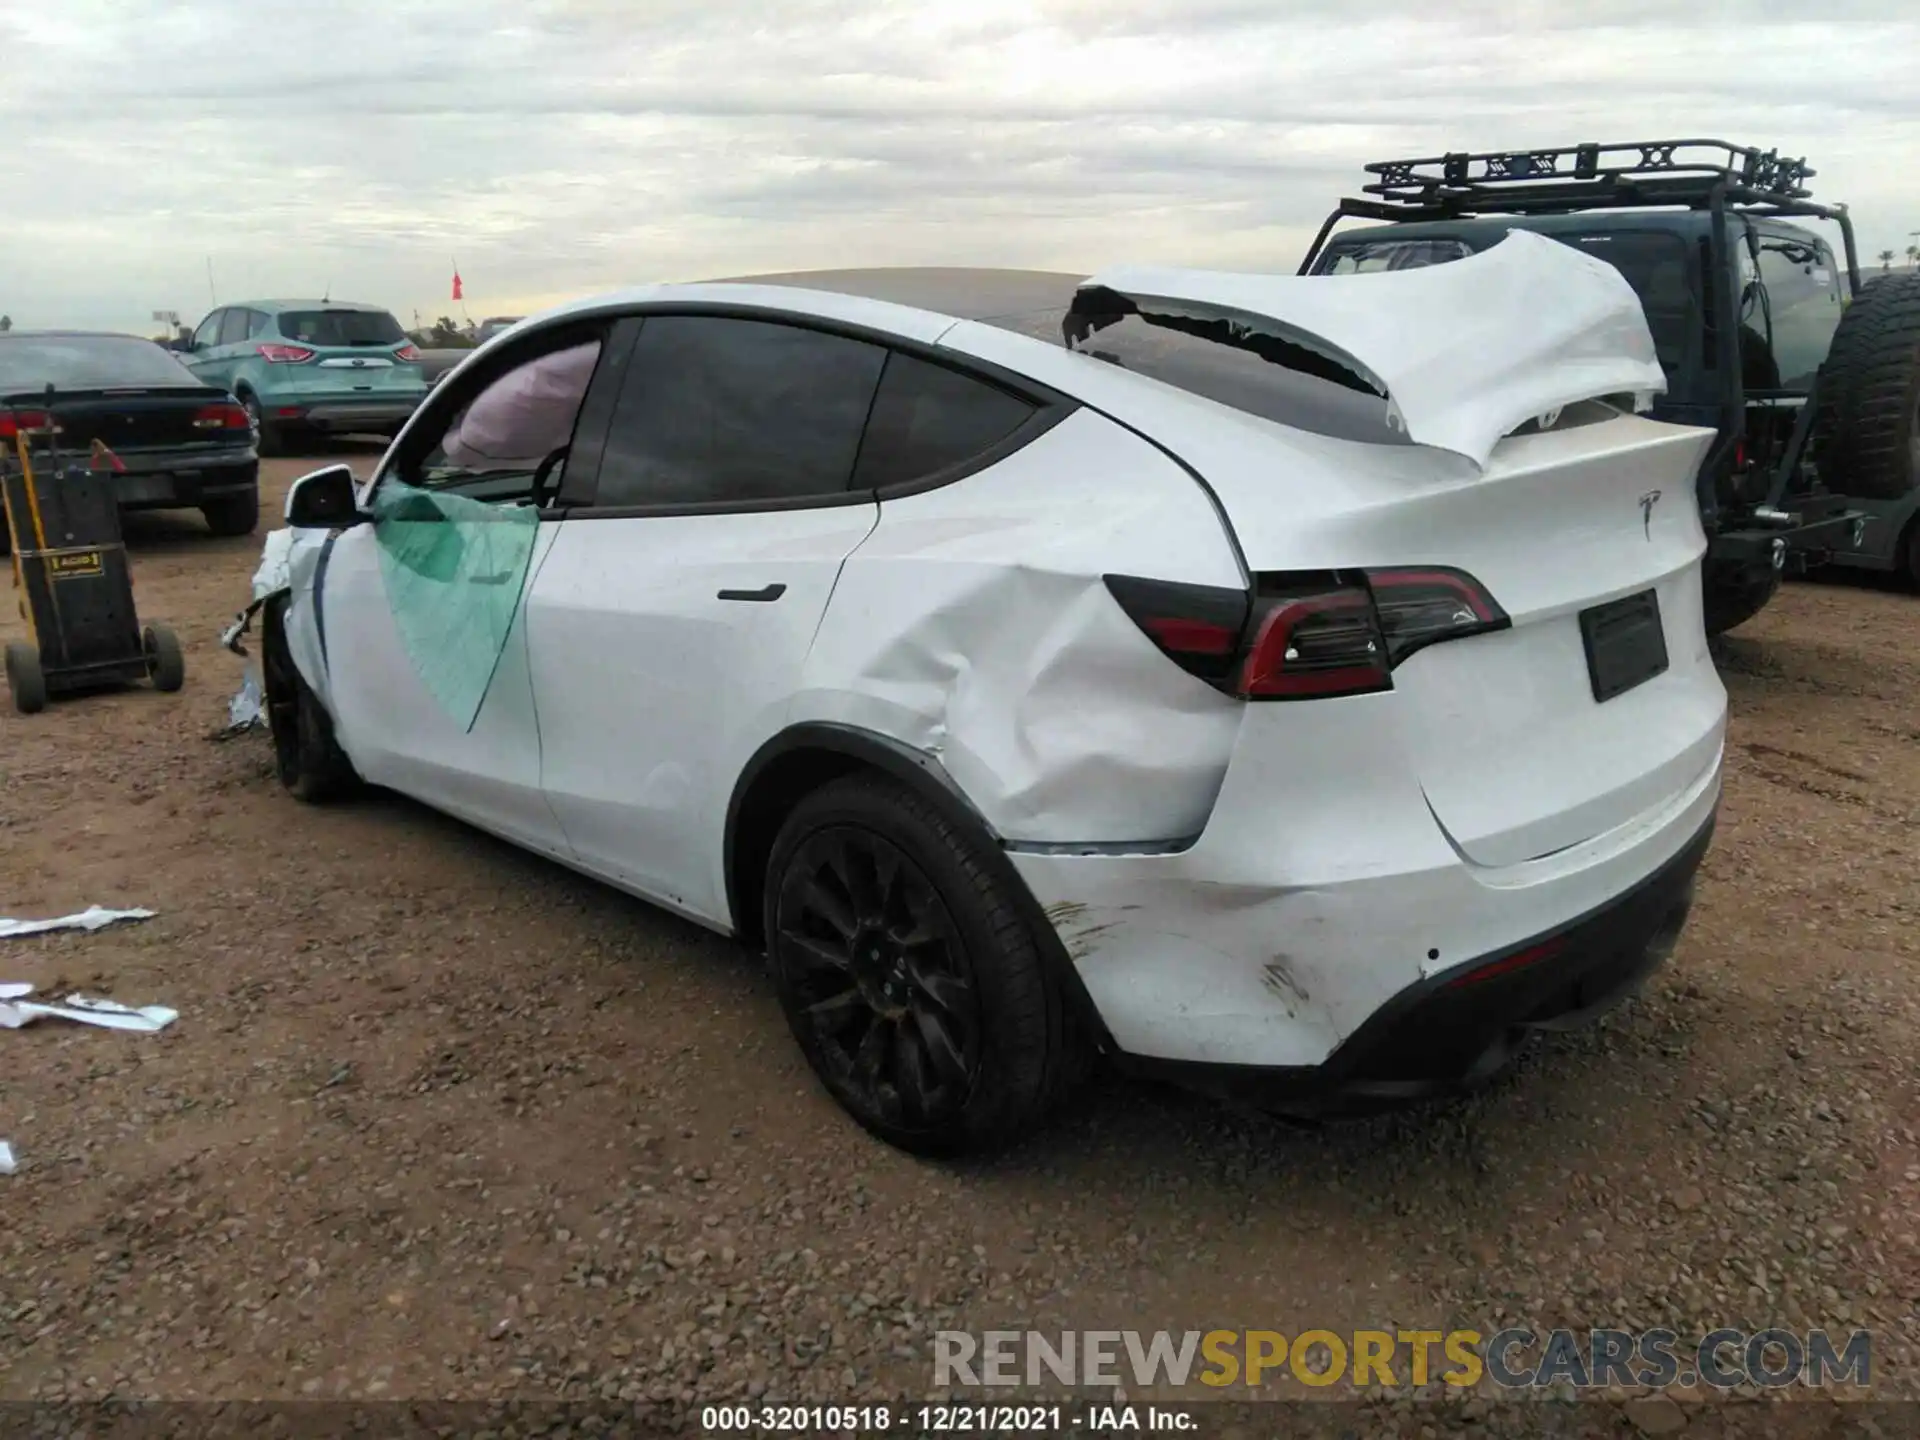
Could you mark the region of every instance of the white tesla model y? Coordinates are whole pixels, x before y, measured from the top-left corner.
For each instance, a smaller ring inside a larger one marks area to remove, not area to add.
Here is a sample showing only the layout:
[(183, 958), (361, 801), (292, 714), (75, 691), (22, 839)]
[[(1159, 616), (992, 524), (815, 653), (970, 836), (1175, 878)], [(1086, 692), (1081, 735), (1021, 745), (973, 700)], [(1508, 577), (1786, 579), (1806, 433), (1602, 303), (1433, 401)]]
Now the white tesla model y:
[(556, 309), (483, 346), (443, 381), (364, 484), (337, 466), (294, 487), (263, 639), (278, 764), (290, 789), (315, 800), (361, 779), (405, 794), (765, 950), (793, 1033), (828, 1091), (865, 1127), (904, 1148), (946, 1154), (1004, 1142), (1033, 1126), (1090, 1053), (1280, 1107), (1368, 1103), (1454, 1087), (1495, 1071), (1530, 1030), (1581, 1023), (1631, 991), (1674, 945), (1717, 811), (1726, 701), (1703, 639), (1693, 475), (1709, 436), (1635, 413), (1663, 379), (1636, 297), (1608, 265), (1519, 232), (1480, 256), (1415, 272), (1300, 278), (1138, 268), (1079, 279), (994, 270), (845, 272), (639, 289)]

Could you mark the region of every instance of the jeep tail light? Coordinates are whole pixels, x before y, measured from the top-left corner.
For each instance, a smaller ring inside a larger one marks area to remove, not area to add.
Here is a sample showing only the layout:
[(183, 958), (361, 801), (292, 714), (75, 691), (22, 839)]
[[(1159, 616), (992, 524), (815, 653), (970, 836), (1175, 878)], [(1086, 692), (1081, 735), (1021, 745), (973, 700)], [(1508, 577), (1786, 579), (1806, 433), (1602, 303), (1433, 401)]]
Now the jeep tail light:
[(246, 411), (240, 405), (232, 403), (219, 403), (204, 407), (197, 412), (192, 423), (194, 428), (204, 430), (237, 430), (249, 428), (250, 422)]
[(406, 363), (418, 362), (422, 357), (421, 351), (411, 342), (398, 348), (394, 353), (397, 360)]
[(297, 345), (274, 343), (262, 343), (257, 348), (259, 354), (268, 361), (276, 363), (301, 364), (312, 360), (316, 352), (309, 348)]
[(0, 440), (13, 441), (20, 435), (56, 435), (64, 432), (48, 412), (27, 410), (0, 410)]
[(1511, 620), (1477, 580), (1457, 568), (1429, 566), (1311, 574), (1276, 573), (1257, 576), (1254, 591), (1180, 584), (1113, 575), (1105, 577), (1110, 592), (1137, 625), (1174, 664), (1228, 693), (1246, 699), (1312, 699), (1391, 690), (1393, 669), (1413, 653), (1432, 644), (1508, 628)]

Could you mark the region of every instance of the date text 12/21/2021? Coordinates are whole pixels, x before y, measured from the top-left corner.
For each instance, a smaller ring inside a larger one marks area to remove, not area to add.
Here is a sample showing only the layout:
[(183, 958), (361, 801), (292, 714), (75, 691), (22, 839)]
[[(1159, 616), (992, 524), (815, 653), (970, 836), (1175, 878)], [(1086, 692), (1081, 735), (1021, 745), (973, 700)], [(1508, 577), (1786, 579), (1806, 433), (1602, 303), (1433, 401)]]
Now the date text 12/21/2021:
[(1198, 1421), (1191, 1411), (1177, 1407), (1120, 1404), (1054, 1405), (963, 1404), (923, 1404), (919, 1405), (717, 1405), (702, 1408), (701, 1427), (704, 1433), (764, 1435), (864, 1434), (967, 1435), (1038, 1433), (1123, 1433), (1143, 1430), (1170, 1433), (1195, 1431)]

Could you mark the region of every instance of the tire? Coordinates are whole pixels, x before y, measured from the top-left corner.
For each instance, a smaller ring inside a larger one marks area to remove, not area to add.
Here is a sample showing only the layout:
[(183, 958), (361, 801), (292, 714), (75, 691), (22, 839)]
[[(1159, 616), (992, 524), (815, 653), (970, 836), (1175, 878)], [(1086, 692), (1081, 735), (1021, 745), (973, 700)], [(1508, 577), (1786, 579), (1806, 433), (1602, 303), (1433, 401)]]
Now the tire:
[(4, 668), (14, 706), (22, 715), (39, 713), (47, 706), (48, 698), (44, 674), (35, 647), (23, 642), (8, 642), (4, 652)]
[(284, 438), (280, 427), (265, 419), (262, 407), (257, 397), (250, 392), (244, 392), (238, 397), (248, 416), (254, 433), (256, 452), (263, 458), (276, 457), (284, 452)]
[(1902, 573), (1909, 586), (1920, 591), (1920, 517), (1909, 524), (1900, 556)]
[(298, 672), (286, 644), (284, 630), (285, 599), (269, 610), (262, 632), (262, 662), (265, 699), (277, 775), (286, 790), (303, 803), (318, 804), (350, 796), (359, 786), (359, 777), (335, 739), (331, 719)]
[(1842, 316), (1822, 372), (1814, 451), (1823, 483), (1837, 494), (1880, 500), (1899, 500), (1920, 484), (1920, 273), (1888, 274), (1862, 289)]
[(142, 644), (148, 675), (156, 690), (165, 693), (177, 693), (184, 685), (185, 673), (184, 657), (177, 637), (170, 629), (162, 625), (150, 625), (143, 630)]
[(937, 1158), (984, 1153), (1010, 1145), (1039, 1127), (1084, 1068), (1063, 990), (1006, 884), (983, 863), (984, 850), (924, 800), (887, 778), (863, 776), (833, 782), (801, 800), (774, 839), (765, 886), (764, 921), (773, 980), (791, 1031), (817, 1077), (842, 1108), (873, 1135), (909, 1153)]
[(246, 493), (219, 497), (203, 504), (200, 508), (210, 532), (217, 537), (234, 537), (252, 535), (257, 528), (259, 516), (259, 497), (257, 488)]

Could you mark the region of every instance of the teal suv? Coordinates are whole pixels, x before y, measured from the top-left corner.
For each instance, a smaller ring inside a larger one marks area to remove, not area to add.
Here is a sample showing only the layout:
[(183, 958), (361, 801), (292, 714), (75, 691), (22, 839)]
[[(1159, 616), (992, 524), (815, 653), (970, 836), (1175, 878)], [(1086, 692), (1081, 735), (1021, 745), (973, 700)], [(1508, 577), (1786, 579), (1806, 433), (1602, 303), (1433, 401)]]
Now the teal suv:
[(348, 433), (394, 436), (430, 390), (417, 351), (392, 313), (376, 307), (333, 301), (249, 301), (216, 309), (201, 322), (190, 339), (175, 343), (181, 359), (206, 383), (231, 391), (250, 415), (261, 454), (283, 453), (295, 436)]

